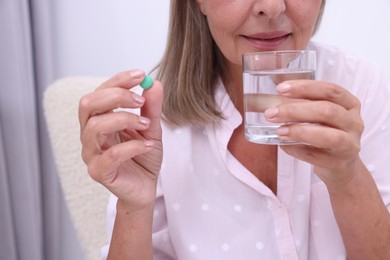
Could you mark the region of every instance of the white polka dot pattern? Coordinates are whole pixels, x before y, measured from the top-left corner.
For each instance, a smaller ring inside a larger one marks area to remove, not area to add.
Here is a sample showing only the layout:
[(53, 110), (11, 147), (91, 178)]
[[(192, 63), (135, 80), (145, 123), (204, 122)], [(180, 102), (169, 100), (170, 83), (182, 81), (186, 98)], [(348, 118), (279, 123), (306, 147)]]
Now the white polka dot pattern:
[[(154, 216), (153, 244), (156, 250), (172, 256), (176, 259), (221, 259), (226, 260), (249, 259), (303, 259), (318, 260), (318, 255), (323, 259), (345, 259), (345, 248), (334, 216), (326, 187), (312, 171), (312, 166), (291, 157), (278, 148), (277, 183), (277, 195), (250, 173), (228, 150), (229, 138), (235, 129), (242, 124), (243, 119), (229, 98), (220, 80), (216, 88), (216, 104), (225, 117), (217, 123), (196, 127), (183, 126), (175, 128), (162, 121), (163, 133), (164, 153)], [(320, 53), (317, 60), (320, 65), (315, 75), (323, 79), (335, 79), (345, 87), (364, 102), (361, 113), (365, 121), (365, 130), (363, 134), (361, 156), (368, 169), (379, 183), (382, 194), (388, 193), (387, 187), (390, 187), (390, 176), (386, 175), (390, 166), (390, 159), (385, 162), (379, 158), (390, 158), (390, 151), (388, 143), (390, 139), (389, 122), (390, 100), (384, 84), (372, 84), (381, 81), (378, 72), (356, 60), (344, 60), (338, 50), (317, 46)], [(339, 67), (347, 62), (353, 70), (352, 74)], [(111, 212), (111, 221), (114, 222), (115, 203)], [(383, 196), (386, 203), (390, 205), (390, 197)]]
[(189, 246), (189, 250), (192, 252), (197, 252), (198, 250), (198, 246), (196, 244), (192, 244)]

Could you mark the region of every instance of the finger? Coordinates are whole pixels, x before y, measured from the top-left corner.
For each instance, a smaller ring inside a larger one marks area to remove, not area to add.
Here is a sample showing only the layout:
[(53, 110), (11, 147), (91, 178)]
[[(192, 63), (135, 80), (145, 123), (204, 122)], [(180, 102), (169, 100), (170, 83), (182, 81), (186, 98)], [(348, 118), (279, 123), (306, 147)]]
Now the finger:
[(150, 126), (146, 130), (142, 132), (146, 138), (161, 140), (161, 117), (162, 113), (163, 95), (163, 88), (162, 84), (158, 81), (154, 81), (152, 87), (148, 89), (143, 91), (143, 96), (145, 99), (145, 103), (141, 109), (141, 116), (145, 117), (150, 119)]
[(356, 153), (360, 150), (360, 144), (358, 140), (361, 140), (353, 135), (343, 131), (325, 126), (312, 124), (292, 124), (281, 126), (277, 131), (278, 136), (281, 140), (290, 141), (294, 141), (306, 144), (329, 151), (339, 152), (351, 154)]
[[(110, 78), (101, 84), (96, 90), (109, 89), (122, 88), (127, 90), (140, 84), (145, 76), (144, 71), (140, 70), (131, 70), (127, 71), (121, 72)], [(87, 95), (81, 98), (79, 106), (79, 118), (80, 124), (82, 129), (90, 115), (92, 114), (93, 108), (87, 109), (98, 100), (102, 99), (103, 92), (99, 92), (100, 96), (98, 95)], [(110, 109), (114, 109), (119, 106), (117, 106)], [(101, 109), (97, 109), (100, 111)]]
[[(116, 112), (114, 113), (106, 114), (93, 117), (91, 119), (87, 124), (84, 131), (81, 134), (81, 142), (83, 146), (83, 150), (82, 154), (84, 162), (88, 163), (94, 156), (109, 148), (112, 143), (107, 143), (108, 138), (111, 138), (109, 134), (124, 130), (123, 137), (128, 140), (137, 138), (141, 140), (140, 135), (131, 134), (125, 131), (129, 129), (138, 130), (143, 130), (147, 128), (149, 123), (149, 120), (127, 112)], [(116, 140), (110, 140), (113, 142)]]
[(283, 96), (287, 97), (300, 98), (312, 100), (327, 100), (334, 103), (338, 104), (348, 110), (356, 107), (360, 107), (360, 103), (359, 100), (345, 89), (335, 84), (330, 83), (322, 81), (310, 80), (296, 80), (292, 81), (287, 81), (282, 83), (277, 86), (278, 92)]
[(113, 146), (100, 155), (96, 157), (93, 163), (88, 164), (88, 171), (90, 175), (94, 180), (99, 182), (104, 185), (108, 185), (112, 183), (116, 176), (117, 168), (124, 162), (149, 151), (153, 148), (153, 142), (149, 140), (145, 141), (135, 140), (130, 141), (122, 143)]
[(92, 116), (104, 113), (109, 112), (120, 107), (125, 108), (138, 108), (142, 106), (146, 100), (141, 96), (131, 91), (119, 88), (112, 88), (108, 89), (103, 89), (88, 94), (84, 96), (80, 99), (79, 110), (79, 119), (82, 130), (89, 119)]
[(106, 139), (105, 137), (120, 131), (129, 129), (134, 130), (145, 130), (149, 126), (150, 120), (146, 118), (127, 112), (114, 112), (114, 113), (98, 115), (91, 118), (86, 125), (85, 129), (83, 132), (82, 144), (85, 146), (90, 146), (94, 147), (99, 150), (107, 148), (102, 146)]
[(304, 161), (313, 165), (315, 165), (319, 167), (329, 168), (333, 166), (332, 164), (335, 164), (335, 160), (330, 151), (325, 150), (314, 146), (311, 146), (302, 144), (300, 145), (287, 145), (281, 146), (281, 149), (289, 155), (299, 160)]
[(118, 87), (120, 88), (129, 89), (140, 84), (144, 78), (146, 76), (145, 75), (144, 71), (140, 70), (128, 70), (130, 71), (125, 71), (118, 73), (101, 84), (98, 88), (99, 89)]
[(266, 110), (265, 113), (267, 120), (277, 123), (295, 122), (318, 123), (329, 126), (341, 129), (347, 129), (352, 127), (354, 122), (354, 117), (350, 116), (351, 113), (343, 107), (334, 103), (327, 101), (313, 101), (309, 102), (299, 102), (285, 103), (281, 104), (277, 107)]
[(260, 112), (262, 113), (269, 108), (275, 107), (283, 103), (289, 103), (293, 102), (302, 101), (302, 100), (295, 99), (284, 97), (280, 95), (274, 94), (256, 94), (253, 93), (249, 94), (245, 94), (245, 106), (246, 112)]

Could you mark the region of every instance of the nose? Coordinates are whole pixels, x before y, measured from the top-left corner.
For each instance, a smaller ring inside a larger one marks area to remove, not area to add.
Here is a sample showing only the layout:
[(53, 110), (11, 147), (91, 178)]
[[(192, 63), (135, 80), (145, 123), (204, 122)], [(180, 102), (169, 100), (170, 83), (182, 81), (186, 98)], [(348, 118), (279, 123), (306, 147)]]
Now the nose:
[(256, 15), (258, 15), (270, 18), (275, 18), (285, 12), (286, 8), (285, 0), (258, 0), (256, 1), (255, 2), (254, 9), (253, 9)]

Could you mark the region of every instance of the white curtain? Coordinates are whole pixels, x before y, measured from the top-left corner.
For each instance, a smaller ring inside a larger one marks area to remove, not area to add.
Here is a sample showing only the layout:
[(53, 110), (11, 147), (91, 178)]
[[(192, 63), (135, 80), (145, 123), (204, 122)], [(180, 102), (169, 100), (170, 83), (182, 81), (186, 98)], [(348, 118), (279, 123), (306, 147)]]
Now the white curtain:
[(51, 20), (51, 0), (0, 0), (0, 7), (0, 259), (8, 260), (27, 259), (32, 260), (55, 259), (81, 259), (80, 249), (77, 244), (75, 233), (69, 232), (67, 227), (71, 226), (59, 184), (51, 151), (42, 110), (42, 94), (47, 85), (54, 80), (53, 62), (54, 52), (52, 43)]

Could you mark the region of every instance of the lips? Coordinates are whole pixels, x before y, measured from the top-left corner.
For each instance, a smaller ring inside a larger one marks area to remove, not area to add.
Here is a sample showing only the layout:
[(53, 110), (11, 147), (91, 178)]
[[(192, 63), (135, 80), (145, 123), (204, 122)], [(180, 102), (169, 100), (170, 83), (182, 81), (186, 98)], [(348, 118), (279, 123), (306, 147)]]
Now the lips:
[(276, 50), (281, 48), (282, 46), (287, 40), (291, 35), (291, 33), (281, 32), (267, 32), (265, 33), (261, 33), (249, 35), (244, 35), (243, 37), (248, 41), (257, 49), (265, 51), (268, 50)]

